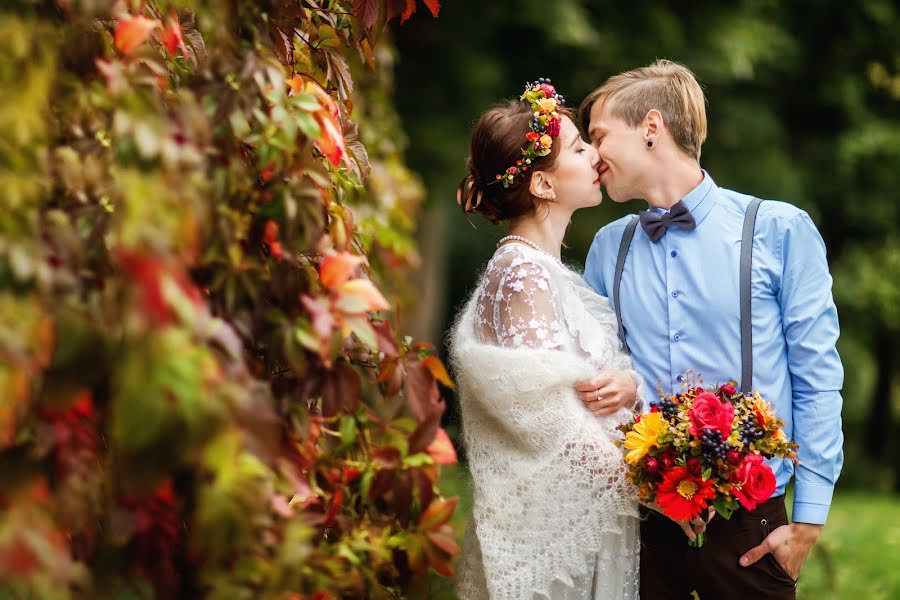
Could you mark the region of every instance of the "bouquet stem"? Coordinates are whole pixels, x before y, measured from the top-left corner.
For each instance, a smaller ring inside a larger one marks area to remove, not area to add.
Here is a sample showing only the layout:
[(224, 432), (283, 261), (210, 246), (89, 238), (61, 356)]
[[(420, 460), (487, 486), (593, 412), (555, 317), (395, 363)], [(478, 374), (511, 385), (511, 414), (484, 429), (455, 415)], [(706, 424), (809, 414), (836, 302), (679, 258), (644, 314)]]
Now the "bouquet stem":
[(696, 534), (695, 539), (688, 542), (689, 546), (693, 548), (698, 548), (703, 546), (705, 539), (705, 534), (703, 533)]

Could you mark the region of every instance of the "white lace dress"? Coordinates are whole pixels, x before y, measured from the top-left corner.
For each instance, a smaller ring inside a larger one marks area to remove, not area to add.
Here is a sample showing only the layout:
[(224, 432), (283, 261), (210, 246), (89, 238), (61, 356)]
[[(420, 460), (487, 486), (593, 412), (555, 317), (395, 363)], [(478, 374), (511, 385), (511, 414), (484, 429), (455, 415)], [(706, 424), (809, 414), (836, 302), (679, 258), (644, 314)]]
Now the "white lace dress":
[(473, 515), (466, 535), (456, 590), (463, 600), (527, 600), (533, 598), (560, 600), (617, 600), (638, 598), (639, 550), (637, 507), (634, 490), (626, 479), (622, 453), (612, 442), (622, 434), (614, 428), (632, 415), (626, 408), (607, 418), (595, 418), (579, 401), (571, 384), (604, 368), (631, 370), (630, 360), (622, 351), (617, 335), (616, 320), (607, 300), (593, 292), (578, 275), (545, 254), (517, 242), (500, 247), (490, 261), (468, 305), (459, 316), (451, 338), (451, 357), (459, 382), (464, 435), (474, 487)]

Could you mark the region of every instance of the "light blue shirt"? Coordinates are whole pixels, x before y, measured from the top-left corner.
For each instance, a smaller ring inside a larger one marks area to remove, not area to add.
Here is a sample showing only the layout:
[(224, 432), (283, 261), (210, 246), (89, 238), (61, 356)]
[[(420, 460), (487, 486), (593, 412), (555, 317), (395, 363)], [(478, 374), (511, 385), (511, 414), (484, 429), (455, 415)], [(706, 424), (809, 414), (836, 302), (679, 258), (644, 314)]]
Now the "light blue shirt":
[[(777, 494), (782, 494), (791, 478), (796, 474), (793, 521), (824, 524), (843, 461), (841, 420), (843, 369), (835, 345), (839, 335), (838, 316), (833, 300), (824, 242), (807, 213), (789, 204), (767, 200), (761, 204), (755, 228), (751, 282), (752, 294), (753, 389), (759, 391), (785, 423), (785, 434), (799, 445), (799, 465), (780, 459), (769, 461), (777, 477)], [(656, 390), (659, 383), (666, 394), (681, 390), (680, 375), (689, 370), (701, 374), (705, 385), (721, 384), (741, 377), (739, 262), (744, 214), (753, 197), (719, 188), (705, 171), (703, 181), (683, 199), (698, 224), (691, 232), (672, 227), (654, 244), (638, 225), (624, 268), (620, 291), (622, 316), (635, 370), (643, 376), (649, 389)], [(631, 216), (609, 223), (596, 234), (586, 261), (585, 279), (599, 294), (612, 298), (615, 265), (622, 234)]]

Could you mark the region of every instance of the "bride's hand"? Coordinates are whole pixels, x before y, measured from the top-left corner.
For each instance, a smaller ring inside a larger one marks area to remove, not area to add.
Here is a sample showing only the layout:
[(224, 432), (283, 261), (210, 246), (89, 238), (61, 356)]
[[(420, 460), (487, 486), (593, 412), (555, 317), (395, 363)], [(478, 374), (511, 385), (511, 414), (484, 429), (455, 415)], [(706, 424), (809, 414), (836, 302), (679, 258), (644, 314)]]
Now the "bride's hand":
[(591, 379), (576, 382), (574, 387), (579, 397), (588, 409), (597, 417), (610, 415), (624, 407), (630, 407), (634, 405), (637, 395), (637, 382), (629, 371), (604, 369)]

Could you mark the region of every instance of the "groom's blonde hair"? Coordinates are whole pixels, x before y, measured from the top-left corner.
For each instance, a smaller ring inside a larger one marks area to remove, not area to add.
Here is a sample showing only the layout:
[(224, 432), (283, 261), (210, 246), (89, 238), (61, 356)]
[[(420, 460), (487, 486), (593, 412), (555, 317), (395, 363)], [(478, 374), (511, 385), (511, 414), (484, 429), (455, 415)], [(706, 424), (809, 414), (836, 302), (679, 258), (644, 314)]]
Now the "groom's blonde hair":
[(625, 121), (629, 127), (638, 127), (650, 110), (655, 109), (660, 112), (668, 129), (679, 147), (690, 156), (699, 160), (702, 145), (707, 135), (707, 123), (704, 93), (693, 73), (683, 65), (665, 59), (656, 61), (648, 66), (631, 70), (611, 77), (587, 96), (581, 104), (579, 111), (584, 132), (588, 132), (591, 108), (598, 102), (609, 104), (612, 115)]

